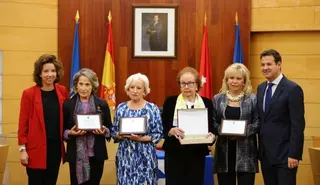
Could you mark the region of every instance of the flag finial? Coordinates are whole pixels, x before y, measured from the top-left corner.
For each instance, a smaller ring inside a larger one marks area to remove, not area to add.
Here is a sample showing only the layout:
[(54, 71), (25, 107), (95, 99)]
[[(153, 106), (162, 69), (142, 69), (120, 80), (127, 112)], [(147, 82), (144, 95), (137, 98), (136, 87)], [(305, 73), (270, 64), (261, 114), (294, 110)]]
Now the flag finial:
[(207, 16), (205, 12), (204, 19), (204, 25), (208, 24), (207, 23)]
[(111, 22), (112, 19), (111, 12), (109, 9), (108, 17), (108, 21)]
[(79, 11), (77, 10), (75, 18), (75, 21), (78, 22), (80, 18), (79, 13)]
[(236, 12), (235, 19), (235, 23), (238, 24), (238, 12)]

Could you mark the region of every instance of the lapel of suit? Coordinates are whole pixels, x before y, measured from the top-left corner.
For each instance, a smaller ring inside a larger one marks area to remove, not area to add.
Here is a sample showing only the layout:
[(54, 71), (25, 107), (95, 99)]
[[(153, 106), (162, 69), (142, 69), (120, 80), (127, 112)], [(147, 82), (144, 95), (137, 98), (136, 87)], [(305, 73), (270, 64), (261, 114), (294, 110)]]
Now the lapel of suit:
[(57, 95), (59, 103), (60, 110), (62, 111), (62, 107), (64, 102), (66, 98), (67, 97), (64, 97), (61, 91), (60, 90), (60, 89), (57, 84), (55, 84), (55, 88)]
[(269, 114), (271, 110), (273, 105), (276, 101), (279, 96), (283, 90), (285, 82), (285, 80), (286, 80), (284, 76), (283, 77), (277, 87), (271, 99), (271, 104), (270, 102), (269, 108), (266, 114), (267, 115)]
[(56, 84), (55, 83), (55, 88), (57, 95), (59, 103), (59, 108), (60, 116), (59, 121), (60, 119), (60, 134), (62, 134), (63, 128), (63, 114), (62, 109), (64, 101), (66, 97), (64, 97), (60, 90), (59, 86)]
[(36, 108), (41, 127), (43, 130), (45, 134), (45, 128), (44, 115), (42, 102), (42, 98), (41, 91), (40, 87), (36, 86), (35, 89), (34, 94), (35, 92), (35, 98)]
[(219, 106), (220, 106), (222, 111), (223, 119), (226, 119), (225, 112), (228, 104), (228, 100), (226, 96), (227, 95), (223, 96), (223, 98)]
[(71, 106), (70, 111), (71, 109), (72, 118), (74, 118), (74, 115), (76, 107), (76, 103), (79, 95), (76, 93), (71, 99)]
[(94, 100), (96, 111), (96, 113), (102, 113), (101, 106), (99, 101), (97, 97), (93, 94)]
[(262, 114), (264, 114), (263, 107), (263, 103), (265, 91), (267, 84), (267, 82), (264, 82), (260, 87), (258, 95), (258, 103), (259, 101), (258, 105), (258, 107), (259, 105), (258, 110), (261, 110)]

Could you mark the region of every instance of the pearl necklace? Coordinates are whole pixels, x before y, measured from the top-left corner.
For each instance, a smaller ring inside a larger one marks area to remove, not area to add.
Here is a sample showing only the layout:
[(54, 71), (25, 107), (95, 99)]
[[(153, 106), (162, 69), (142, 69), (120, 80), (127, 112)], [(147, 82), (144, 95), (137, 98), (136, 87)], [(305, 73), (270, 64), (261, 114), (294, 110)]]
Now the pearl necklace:
[(242, 92), (238, 95), (236, 96), (232, 96), (230, 93), (230, 91), (228, 91), (227, 90), (226, 95), (229, 101), (230, 100), (232, 102), (239, 102), (244, 95), (244, 92)]

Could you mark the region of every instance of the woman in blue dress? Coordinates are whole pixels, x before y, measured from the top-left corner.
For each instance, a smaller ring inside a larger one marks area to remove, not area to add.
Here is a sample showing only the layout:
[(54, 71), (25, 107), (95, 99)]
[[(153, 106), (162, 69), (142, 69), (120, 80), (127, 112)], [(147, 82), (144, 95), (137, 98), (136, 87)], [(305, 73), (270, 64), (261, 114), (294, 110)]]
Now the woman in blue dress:
[[(140, 73), (132, 75), (126, 80), (125, 90), (130, 99), (128, 102), (124, 102), (118, 105), (115, 115), (114, 122), (112, 129), (112, 137), (117, 141), (119, 141), (119, 145), (116, 157), (117, 181), (118, 185), (157, 185), (157, 174), (158, 166), (155, 145), (159, 142), (162, 137), (162, 133), (163, 129), (160, 114), (158, 107), (154, 104), (146, 101), (144, 98), (150, 91), (148, 78), (144, 75)], [(147, 117), (147, 133), (144, 135), (137, 135), (133, 134), (129, 135), (119, 135), (119, 120), (124, 117)]]

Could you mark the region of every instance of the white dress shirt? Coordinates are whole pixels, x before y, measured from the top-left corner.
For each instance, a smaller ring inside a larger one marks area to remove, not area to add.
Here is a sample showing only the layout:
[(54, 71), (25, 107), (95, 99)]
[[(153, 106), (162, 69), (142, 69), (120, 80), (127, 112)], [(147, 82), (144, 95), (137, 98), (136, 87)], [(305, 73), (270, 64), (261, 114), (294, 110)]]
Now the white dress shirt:
[[(283, 76), (282, 72), (276, 79), (272, 81), (271, 83), (275, 84), (272, 86), (272, 97), (278, 85), (283, 77)], [(267, 91), (268, 85), (266, 85), (266, 88), (264, 93), (263, 106), (263, 110), (265, 107), (266, 92)], [(270, 81), (268, 81), (267, 84), (270, 83)]]

